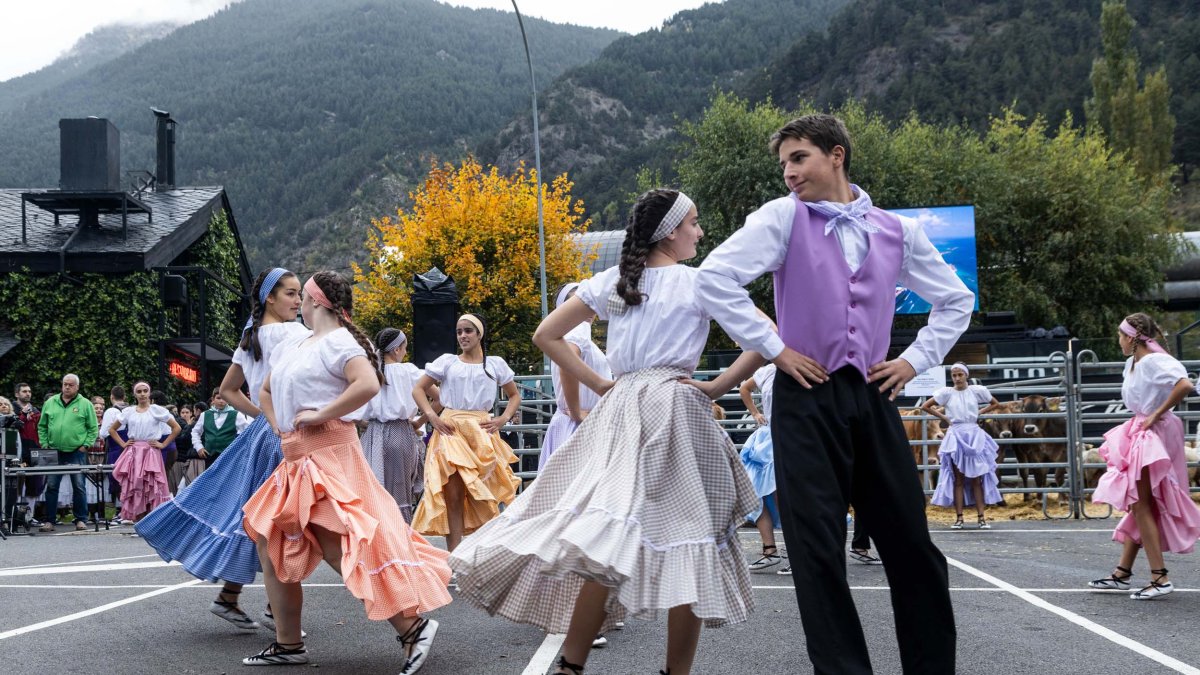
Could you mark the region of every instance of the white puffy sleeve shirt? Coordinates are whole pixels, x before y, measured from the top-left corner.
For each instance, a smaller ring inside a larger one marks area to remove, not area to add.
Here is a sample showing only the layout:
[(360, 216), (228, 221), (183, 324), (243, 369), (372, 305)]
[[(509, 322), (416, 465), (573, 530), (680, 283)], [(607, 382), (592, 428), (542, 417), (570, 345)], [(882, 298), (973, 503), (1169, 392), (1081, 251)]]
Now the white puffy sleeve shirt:
[[(612, 375), (607, 358), (603, 352), (592, 340), (591, 322), (584, 322), (572, 329), (563, 339), (579, 348), (581, 359), (588, 367), (606, 379), (611, 379)], [(558, 364), (551, 362), (551, 373), (557, 406), (566, 411), (567, 406), (561, 378), (561, 370)], [(584, 411), (591, 411), (598, 403), (601, 397), (586, 386), (579, 385), (579, 408)]]
[(986, 387), (979, 385), (969, 385), (965, 390), (959, 390), (953, 387), (944, 387), (935, 391), (933, 395), (934, 400), (945, 408), (945, 414), (953, 424), (973, 424), (977, 422), (979, 414), (979, 406), (986, 406), (992, 399), (992, 395)]
[(1188, 374), (1184, 366), (1170, 354), (1152, 353), (1143, 357), (1135, 363), (1132, 357), (1127, 360), (1124, 370), (1124, 380), (1122, 386), (1122, 399), (1126, 407), (1137, 415), (1147, 415), (1158, 409), (1169, 397), (1171, 391), (1179, 380), (1188, 378)]
[(465, 363), (456, 354), (446, 354), (426, 365), (424, 374), (439, 383), (441, 403), (447, 408), (458, 410), (490, 411), (497, 398), (497, 388), (513, 381), (515, 373), (502, 358), (497, 356), (486, 356), (487, 369), (485, 373), (484, 363), (475, 364)]
[(769, 422), (771, 418), (771, 412), (773, 408), (773, 386), (777, 367), (773, 364), (768, 364), (755, 371), (752, 377), (761, 394), (761, 410), (763, 414)]
[(385, 385), (381, 387), (379, 394), (371, 400), (362, 416), (365, 420), (392, 421), (412, 418), (419, 412), (412, 394), (414, 388), (423, 371), (411, 363), (392, 363), (384, 366)]
[(151, 404), (145, 411), (139, 412), (136, 405), (129, 406), (121, 411), (121, 422), (126, 428), (129, 441), (157, 441), (163, 436), (160, 425), (164, 425), (171, 417), (170, 412), (162, 406)]
[(253, 354), (240, 348), (236, 349), (231, 361), (242, 368), (248, 388), (250, 400), (255, 406), (259, 406), (259, 397), (262, 385), (270, 369), (271, 357), (279, 346), (304, 339), (311, 335), (311, 331), (302, 324), (295, 321), (262, 325), (258, 330), (258, 337), (263, 356), (262, 360), (254, 360)]
[(706, 343), (710, 326), (710, 317), (697, 300), (695, 289), (697, 269), (678, 264), (662, 267), (646, 267), (642, 277), (642, 290), (647, 296), (641, 304), (627, 307), (623, 314), (609, 314), (608, 301), (619, 279), (619, 267), (611, 268), (581, 283), (575, 295), (602, 319), (608, 321), (607, 355), (610, 368), (615, 376), (649, 367), (675, 367), (691, 372), (695, 370)]
[(276, 350), (271, 359), (271, 395), (277, 424), (281, 433), (294, 431), (293, 419), (302, 410), (319, 410), (333, 401), (344, 392), (348, 384), (344, 373), (346, 365), (351, 359), (358, 357), (366, 358), (366, 353), (346, 328), (339, 328), (318, 340), (304, 344), (300, 342), (290, 343)]

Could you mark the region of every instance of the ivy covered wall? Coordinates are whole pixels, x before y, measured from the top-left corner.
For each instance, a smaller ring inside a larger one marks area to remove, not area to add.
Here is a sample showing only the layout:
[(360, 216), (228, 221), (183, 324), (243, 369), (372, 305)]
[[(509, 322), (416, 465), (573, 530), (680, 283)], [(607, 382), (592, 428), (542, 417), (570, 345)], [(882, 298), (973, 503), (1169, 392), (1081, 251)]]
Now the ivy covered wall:
[[(164, 308), (159, 286), (159, 275), (154, 272), (135, 272), (121, 275), (81, 274), (82, 285), (62, 280), (58, 275), (0, 274), (0, 328), (12, 331), (21, 342), (0, 359), (0, 395), (10, 396), (16, 382), (28, 382), (32, 387), (36, 406), (45, 392), (59, 392), (62, 375), (69, 372), (79, 374), (82, 394), (108, 396), (109, 389), (118, 383), (130, 391), (135, 380), (145, 379), (155, 385), (158, 378), (158, 340), (178, 336), (182, 310)], [(242, 285), (236, 241), (224, 210), (218, 210), (209, 222), (208, 231), (172, 264), (204, 266), (244, 292)], [(233, 348), (243, 309), (238, 296), (209, 282), (209, 342)], [(207, 400), (207, 395), (168, 376), (166, 393), (172, 401)], [(198, 313), (198, 274), (189, 279), (189, 294)], [(198, 332), (198, 316), (193, 316), (193, 328)], [(166, 331), (158, 333), (162, 316)]]

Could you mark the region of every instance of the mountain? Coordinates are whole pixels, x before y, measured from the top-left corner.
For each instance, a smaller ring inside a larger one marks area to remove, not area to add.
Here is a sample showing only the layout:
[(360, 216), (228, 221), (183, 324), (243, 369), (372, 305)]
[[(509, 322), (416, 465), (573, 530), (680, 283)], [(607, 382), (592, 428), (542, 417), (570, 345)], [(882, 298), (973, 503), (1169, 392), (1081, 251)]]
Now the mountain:
[[(1084, 122), (1083, 101), (1092, 94), (1090, 76), (1093, 61), (1100, 53), (1100, 0), (859, 0), (832, 19), (827, 32), (811, 34), (797, 41), (789, 50), (742, 85), (740, 92), (752, 100), (794, 101), (801, 96), (822, 106), (835, 105), (852, 96), (894, 120), (916, 111), (924, 120), (986, 127), (989, 117), (1010, 103), (1024, 115), (1042, 114), (1054, 125), (1070, 114), (1078, 125)], [(1131, 0), (1126, 7), (1137, 23), (1132, 39), (1145, 71), (1165, 65), (1173, 92), (1171, 107), (1177, 119), (1175, 161), (1192, 167), (1200, 163), (1200, 10), (1200, 4), (1161, 0)]]
[(151, 41), (164, 37), (180, 26), (170, 21), (140, 25), (116, 24), (99, 27), (78, 40), (72, 47), (47, 66), (31, 73), (0, 82), (0, 111), (10, 108), (25, 99), (76, 77), (99, 65), (106, 63)]
[[(568, 170), (575, 183), (574, 194), (583, 197), (595, 228), (624, 227), (624, 212), (638, 169), (647, 166), (669, 169), (673, 131), (679, 120), (699, 116), (715, 89), (730, 89), (740, 84), (748, 73), (757, 73), (807, 33), (822, 33), (829, 20), (849, 0), (728, 0), (677, 13), (658, 29), (618, 39), (604, 49), (596, 59), (566, 71), (539, 95), (543, 171), (550, 177)], [(530, 114), (516, 116), (497, 136), (478, 145), (479, 159), (508, 169), (520, 161), (533, 165)]]
[[(363, 216), (382, 215), (364, 203), (394, 204), (412, 182), (425, 174), (432, 155), (455, 160), (477, 135), (492, 133), (529, 104), (528, 72), (518, 26), (512, 13), (458, 8), (428, 0), (245, 0), (43, 91), (25, 96), (0, 116), (0, 187), (55, 186), (58, 180), (58, 118), (93, 115), (110, 119), (121, 130), (123, 170), (154, 167), (153, 106), (170, 111), (177, 121), (178, 184), (226, 186), (254, 266), (276, 263), (338, 267), (360, 250), (365, 231), (351, 209), (356, 206)], [(537, 77), (546, 83), (565, 70), (592, 59), (621, 33), (526, 19)]]

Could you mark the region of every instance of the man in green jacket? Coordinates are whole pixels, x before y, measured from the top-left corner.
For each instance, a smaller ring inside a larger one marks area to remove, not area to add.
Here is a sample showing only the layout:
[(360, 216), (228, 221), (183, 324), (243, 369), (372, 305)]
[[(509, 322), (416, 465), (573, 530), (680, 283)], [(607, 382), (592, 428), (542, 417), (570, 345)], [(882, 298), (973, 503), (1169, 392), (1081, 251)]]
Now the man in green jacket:
[[(45, 401), (38, 424), (38, 434), (41, 447), (56, 450), (57, 464), (62, 465), (83, 465), (87, 464), (86, 449), (92, 446), (98, 436), (98, 423), (93, 405), (89, 400), (79, 395), (80, 380), (74, 373), (63, 376), (61, 393)], [(85, 488), (85, 478), (82, 473), (71, 474), (73, 493), (73, 513), (76, 530), (84, 530), (87, 517), (87, 502)], [(45, 520), (40, 529), (44, 532), (53, 532), (56, 524), (59, 490), (63, 474), (48, 476), (46, 491), (46, 509)]]

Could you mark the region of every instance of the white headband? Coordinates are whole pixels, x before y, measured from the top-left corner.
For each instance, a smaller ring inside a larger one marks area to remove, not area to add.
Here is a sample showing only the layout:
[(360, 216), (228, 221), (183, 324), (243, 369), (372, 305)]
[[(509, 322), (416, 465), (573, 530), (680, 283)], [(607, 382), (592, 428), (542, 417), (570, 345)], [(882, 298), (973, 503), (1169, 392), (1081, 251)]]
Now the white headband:
[(694, 205), (693, 201), (680, 191), (674, 203), (662, 220), (650, 239), (650, 243), (655, 243), (665, 238), (679, 226), (683, 219)]
[(969, 376), (970, 372), (966, 365), (960, 362), (957, 362), (951, 366), (951, 372), (958, 370), (962, 371), (964, 374)]
[(407, 341), (406, 335), (402, 331), (398, 331), (398, 335), (383, 349), (383, 353), (388, 353), (398, 348)]
[(560, 306), (565, 302), (572, 291), (578, 288), (580, 284), (577, 282), (572, 282), (565, 284), (559, 292), (556, 299), (555, 305), (556, 307)]

